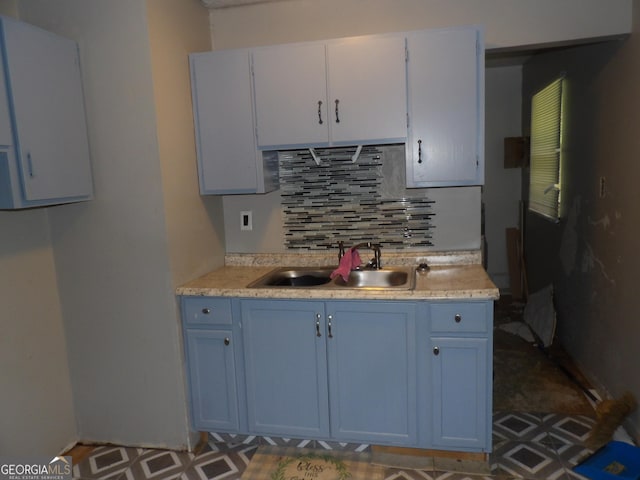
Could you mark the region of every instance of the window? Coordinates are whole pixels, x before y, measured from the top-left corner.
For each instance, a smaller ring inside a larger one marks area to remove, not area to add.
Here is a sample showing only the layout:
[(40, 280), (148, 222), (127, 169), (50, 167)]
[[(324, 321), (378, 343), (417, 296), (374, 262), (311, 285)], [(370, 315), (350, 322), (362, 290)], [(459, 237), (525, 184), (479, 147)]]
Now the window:
[(563, 110), (562, 106), (564, 78), (559, 78), (534, 95), (532, 99), (531, 118), (530, 161), (529, 210), (557, 222), (560, 217), (562, 174), (561, 170)]

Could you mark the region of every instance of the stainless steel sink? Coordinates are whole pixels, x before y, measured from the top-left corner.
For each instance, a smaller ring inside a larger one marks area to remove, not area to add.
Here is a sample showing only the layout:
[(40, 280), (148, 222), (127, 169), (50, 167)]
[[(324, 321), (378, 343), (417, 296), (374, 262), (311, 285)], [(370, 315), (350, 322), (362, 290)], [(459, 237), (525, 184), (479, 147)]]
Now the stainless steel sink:
[(256, 281), (247, 286), (250, 288), (259, 287), (315, 287), (327, 284), (331, 281), (330, 275), (334, 269), (333, 267), (298, 267), (287, 267), (278, 269), (267, 274)]
[(415, 269), (411, 267), (392, 267), (375, 270), (355, 270), (350, 273), (349, 278), (345, 282), (340, 275), (331, 280), (330, 275), (336, 267), (283, 267), (272, 271), (248, 285), (248, 288), (302, 288), (325, 289), (345, 289), (349, 288), (360, 289), (392, 289), (409, 290), (415, 287)]
[(336, 284), (340, 286), (363, 288), (386, 288), (401, 287), (407, 284), (410, 276), (408, 272), (404, 270), (390, 269), (381, 269), (379, 270), (357, 270), (351, 272), (347, 281), (345, 282), (342, 277), (336, 278)]

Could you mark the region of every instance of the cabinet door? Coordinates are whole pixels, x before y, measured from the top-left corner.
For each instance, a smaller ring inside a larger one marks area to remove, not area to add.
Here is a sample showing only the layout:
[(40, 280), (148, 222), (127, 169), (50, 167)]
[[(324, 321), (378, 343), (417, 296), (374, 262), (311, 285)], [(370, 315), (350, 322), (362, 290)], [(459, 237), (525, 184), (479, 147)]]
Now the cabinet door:
[(249, 55), (248, 51), (240, 50), (230, 50), (194, 54), (190, 56), (191, 75), (200, 189), (201, 194), (254, 193), (259, 191), (258, 160), (254, 136)]
[(3, 19), (2, 23), (7, 83), (11, 91), (10, 106), (12, 110), (17, 152), (21, 174), (22, 187), (25, 200), (33, 204), (54, 203), (58, 200), (89, 198), (93, 192), (83, 94), (77, 44), (73, 41), (21, 22)]
[(250, 433), (289, 436), (301, 438), (327, 438), (329, 434), (329, 419), (326, 361), (326, 348), (324, 332), (324, 308), (321, 302), (265, 300), (243, 300), (241, 304), (241, 311), (244, 345), (248, 416), (248, 424)]
[(408, 77), (410, 121), (410, 141), (407, 145), (407, 187), (423, 187), (469, 185), (478, 185), (484, 183), (483, 144), (484, 87), (483, 82), (484, 60), (478, 31), (473, 27), (460, 29), (411, 32), (408, 37)]
[(433, 396), (432, 439), (434, 447), (457, 448), (488, 448), (490, 435), (487, 412), (491, 402), (491, 391), (487, 388), (488, 380), (488, 339), (481, 338), (433, 337), (431, 341), (432, 389)]
[(209, 330), (187, 329), (186, 333), (191, 409), (194, 428), (198, 430), (215, 431), (229, 431), (234, 432), (238, 430), (238, 405), (232, 331), (228, 330)]
[(332, 302), (327, 305), (327, 334), (330, 392), (331, 430), (332, 439), (398, 445), (415, 445), (417, 433), (415, 326), (415, 304), (403, 302)]
[(335, 144), (351, 144), (370, 143), (374, 140), (379, 143), (404, 142), (407, 135), (406, 53), (404, 36), (382, 36), (380, 37), (357, 37), (329, 43), (327, 49), (330, 133), (331, 142)]
[(326, 145), (328, 141), (327, 104), (325, 54), (325, 44), (311, 43), (260, 48), (253, 51), (253, 66), (256, 118), (257, 141), (260, 148), (271, 148), (301, 145), (308, 146)]

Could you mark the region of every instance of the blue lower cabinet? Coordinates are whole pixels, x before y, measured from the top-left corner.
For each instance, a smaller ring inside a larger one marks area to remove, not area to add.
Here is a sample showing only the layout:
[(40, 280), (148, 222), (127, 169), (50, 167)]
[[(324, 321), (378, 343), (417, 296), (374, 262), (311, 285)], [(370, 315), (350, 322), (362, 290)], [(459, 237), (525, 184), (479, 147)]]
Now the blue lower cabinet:
[(250, 433), (301, 438), (329, 438), (329, 415), (326, 358), (324, 307), (323, 302), (274, 300), (242, 300), (240, 309), (244, 344), (248, 426)]
[(432, 439), (434, 447), (452, 448), (456, 447), (485, 447), (488, 428), (486, 416), (488, 397), (487, 386), (487, 339), (473, 338), (456, 338), (436, 337), (431, 339), (432, 351), (434, 355), (432, 362), (432, 388), (433, 396)]
[(331, 322), (331, 336), (327, 338), (329, 382), (332, 438), (337, 440), (396, 445), (415, 445), (417, 436), (415, 322), (416, 308), (414, 303), (400, 302), (327, 302), (327, 322)]
[(247, 388), (248, 422), (250, 433), (271, 434), (309, 438), (329, 438), (340, 441), (356, 441), (397, 445), (413, 445), (416, 439), (415, 308), (413, 303), (373, 302), (328, 302), (265, 300), (246, 300), (241, 302)]
[(428, 375), (430, 388), (429, 399), (431, 404), (430, 431), (432, 448), (475, 451), (491, 451), (492, 402), (492, 369), (493, 301), (458, 301), (434, 303), (429, 304), (431, 334), (423, 344), (427, 349), (425, 356), (429, 366)]
[(231, 330), (209, 330), (187, 329), (185, 339), (187, 348), (188, 370), (192, 419), (193, 425), (197, 430), (212, 431), (227, 431), (234, 432), (239, 429), (238, 408), (238, 398), (236, 384), (236, 372), (234, 356), (234, 340)]
[(199, 430), (292, 438), (327, 440), (475, 452), (491, 452), (491, 394), (493, 301), (452, 301), (446, 302), (250, 299), (184, 297), (182, 303), (191, 407), (194, 427)]

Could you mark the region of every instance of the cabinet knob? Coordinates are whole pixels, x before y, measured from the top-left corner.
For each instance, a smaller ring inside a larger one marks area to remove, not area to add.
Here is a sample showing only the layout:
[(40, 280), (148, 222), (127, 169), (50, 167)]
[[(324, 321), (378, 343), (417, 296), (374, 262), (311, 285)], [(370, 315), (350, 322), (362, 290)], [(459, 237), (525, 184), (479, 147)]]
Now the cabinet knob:
[(418, 159), (417, 163), (420, 164), (422, 163), (422, 141), (420, 138), (417, 143), (418, 143)]
[(322, 111), (321, 109), (323, 101), (318, 101), (318, 122), (321, 126), (323, 124), (322, 115)]
[(230, 340), (227, 336), (224, 340), (224, 345), (227, 346), (230, 344)]
[(335, 122), (338, 123), (340, 123), (339, 112), (339, 99), (336, 99), (335, 102), (335, 114), (336, 118)]
[(316, 314), (316, 335), (317, 337), (321, 337), (322, 336), (320, 330), (320, 320), (321, 316), (318, 312), (318, 314)]
[(333, 338), (332, 331), (332, 321), (333, 319), (332, 315), (328, 315), (327, 319), (328, 321), (327, 328), (328, 326), (328, 338)]
[(456, 314), (454, 318), (454, 319), (456, 323), (460, 323), (462, 319), (462, 316), (460, 314)]
[(210, 314), (211, 312), (210, 308), (206, 307), (202, 309), (202, 313), (206, 315)]
[(440, 352), (439, 347), (438, 348), (437, 346), (433, 348), (433, 352), (435, 356), (439, 355)]

